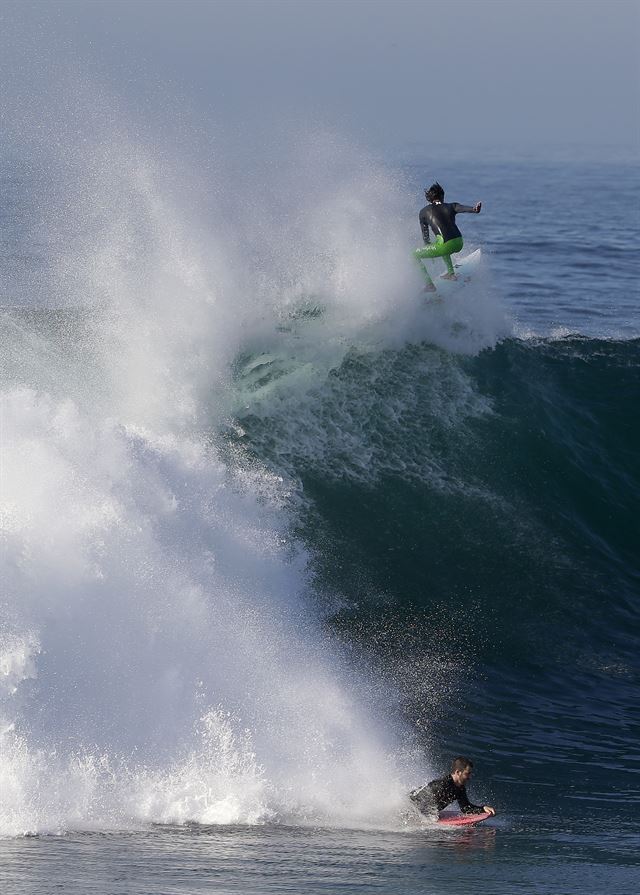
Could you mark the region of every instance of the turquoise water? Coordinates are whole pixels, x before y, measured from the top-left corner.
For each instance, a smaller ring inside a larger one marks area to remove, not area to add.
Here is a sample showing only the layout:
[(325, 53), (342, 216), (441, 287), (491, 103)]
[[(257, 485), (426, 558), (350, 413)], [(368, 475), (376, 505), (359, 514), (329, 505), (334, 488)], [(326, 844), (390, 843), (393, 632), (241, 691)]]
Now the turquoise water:
[[(355, 892), (630, 893), (638, 886), (640, 802), (638, 432), (640, 348), (638, 312), (639, 176), (631, 166), (517, 162), (368, 171), (368, 207), (360, 218), (363, 184), (336, 163), (314, 188), (324, 196), (326, 221), (303, 265), (292, 233), (308, 212), (297, 194), (287, 196), (292, 229), (274, 230), (259, 256), (234, 266), (222, 250), (244, 236), (234, 215), (196, 226), (167, 199), (162, 182), (130, 172), (96, 183), (81, 170), (19, 166), (3, 167), (2, 468), (3, 595), (0, 628), (0, 850), (5, 892)], [(422, 306), (419, 285), (375, 253), (385, 220), (400, 256), (417, 240), (420, 187), (437, 176), (453, 201), (483, 201), (483, 215), (460, 219), (467, 244), (483, 247), (483, 275), (443, 308)], [(471, 798), (497, 807), (498, 818), (476, 829), (439, 831), (407, 814), (406, 790), (438, 773), (460, 752), (476, 760)], [(248, 383), (239, 370), (262, 353), (269, 358)], [(36, 208), (45, 227), (36, 231), (27, 212)], [(260, 287), (246, 291), (247, 268)], [(41, 196), (56, 212), (48, 223)]]

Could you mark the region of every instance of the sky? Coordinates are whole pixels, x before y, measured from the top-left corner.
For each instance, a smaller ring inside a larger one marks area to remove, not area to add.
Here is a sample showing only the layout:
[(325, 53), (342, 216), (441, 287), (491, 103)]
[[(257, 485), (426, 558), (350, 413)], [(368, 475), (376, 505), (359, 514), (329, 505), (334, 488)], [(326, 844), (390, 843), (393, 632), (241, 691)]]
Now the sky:
[(195, 115), (224, 127), (263, 125), (291, 119), (326, 124), (382, 153), (409, 156), (427, 142), (451, 147), (452, 151), (501, 153), (513, 150), (536, 152), (562, 147), (603, 158), (621, 148), (634, 153), (640, 144), (640, 3), (635, 0), (413, 0), (128, 0), (50, 0), (44, 2), (0, 0), (0, 66), (26, 89), (41, 90), (66, 66), (73, 67), (75, 78), (104, 85), (131, 109), (141, 111), (165, 97), (189, 107)]

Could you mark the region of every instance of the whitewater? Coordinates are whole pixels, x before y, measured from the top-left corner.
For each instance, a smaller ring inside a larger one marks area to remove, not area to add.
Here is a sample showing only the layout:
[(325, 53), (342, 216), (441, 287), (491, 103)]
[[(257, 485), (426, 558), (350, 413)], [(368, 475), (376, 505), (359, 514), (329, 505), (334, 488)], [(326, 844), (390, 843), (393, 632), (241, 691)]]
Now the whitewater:
[[(0, 832), (13, 891), (19, 891), (34, 846), (49, 868), (90, 846), (102, 856), (78, 891), (132, 891), (114, 878), (116, 868), (154, 860), (176, 887), (189, 869), (202, 889), (214, 867), (222, 891), (284, 891), (270, 864), (278, 860), (298, 891), (377, 890), (381, 867), (391, 891), (441, 891), (456, 854), (460, 891), (475, 891), (481, 867), (494, 891), (513, 891), (513, 878), (548, 893), (561, 871), (569, 893), (616, 877), (623, 892), (633, 873), (637, 801), (637, 574), (634, 503), (638, 486), (632, 409), (637, 406), (638, 330), (633, 291), (638, 255), (582, 240), (566, 256), (537, 231), (535, 176), (528, 164), (470, 164), (463, 172), (438, 166), (453, 201), (484, 201), (482, 216), (464, 222), (467, 247), (483, 246), (482, 273), (444, 305), (426, 306), (412, 261), (421, 191), (432, 168), (387, 164), (333, 132), (306, 129), (263, 135), (258, 156), (246, 141), (157, 148), (151, 136), (79, 101), (79, 108), (50, 120), (44, 135), (25, 120), (3, 139), (2, 168), (0, 552)], [(475, 792), (501, 808), (495, 826), (455, 837), (422, 829), (405, 796), (460, 751), (472, 751), (481, 770)], [(600, 175), (591, 167), (545, 168), (547, 181), (575, 196)], [(601, 817), (598, 842), (583, 837), (583, 807)], [(528, 224), (509, 203), (516, 191), (531, 202)], [(93, 123), (93, 139), (75, 140), (79, 113)], [(498, 218), (520, 232), (503, 248)], [(33, 869), (32, 891), (47, 891), (47, 874)], [(626, 171), (626, 189), (638, 190), (637, 175)], [(572, 214), (588, 216), (588, 205), (573, 201)], [(569, 777), (570, 799), (553, 798)]]
[[(335, 152), (340, 170), (331, 196), (317, 183), (325, 204), (325, 228), (312, 239), (264, 225), (257, 269), (238, 258), (228, 220), (222, 235), (203, 232), (171, 206), (160, 185), (167, 174), (137, 147), (110, 145), (107, 156), (96, 146), (88, 170), (83, 159), (53, 159), (55, 175), (35, 167), (9, 169), (4, 183), (10, 200), (38, 182), (48, 200), (13, 219), (20, 230), (38, 219), (41, 268), (34, 291), (3, 314), (2, 481), (4, 616), (2, 643), (2, 832), (7, 835), (146, 821), (252, 822), (288, 818), (370, 822), (394, 816), (409, 780), (397, 737), (380, 720), (385, 699), (331, 644), (311, 600), (304, 546), (291, 537), (289, 513), (294, 483), (221, 447), (220, 435), (228, 421), (232, 358), (274, 330), (291, 296), (320, 288), (335, 301), (329, 367), (358, 328), (389, 313), (389, 271), (398, 268), (399, 240), (377, 257), (382, 215), (371, 210), (393, 195), (393, 183), (371, 164), (350, 183), (353, 160)], [(11, 306), (17, 273), (9, 269), (4, 291)], [(321, 157), (329, 153), (320, 140), (312, 141)], [(296, 256), (305, 249), (304, 265), (296, 271)]]

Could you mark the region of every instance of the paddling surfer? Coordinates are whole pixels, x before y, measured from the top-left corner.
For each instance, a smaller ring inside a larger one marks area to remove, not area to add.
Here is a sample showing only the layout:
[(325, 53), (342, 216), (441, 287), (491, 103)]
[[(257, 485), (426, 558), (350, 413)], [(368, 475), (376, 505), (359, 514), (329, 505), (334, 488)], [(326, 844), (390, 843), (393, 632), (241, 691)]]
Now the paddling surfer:
[(487, 813), (495, 816), (495, 809), (490, 806), (477, 806), (470, 802), (466, 790), (466, 785), (472, 774), (473, 764), (470, 759), (460, 756), (453, 760), (450, 774), (432, 781), (412, 791), (409, 796), (423, 815), (430, 816), (441, 811), (456, 800), (463, 814), (478, 814)]

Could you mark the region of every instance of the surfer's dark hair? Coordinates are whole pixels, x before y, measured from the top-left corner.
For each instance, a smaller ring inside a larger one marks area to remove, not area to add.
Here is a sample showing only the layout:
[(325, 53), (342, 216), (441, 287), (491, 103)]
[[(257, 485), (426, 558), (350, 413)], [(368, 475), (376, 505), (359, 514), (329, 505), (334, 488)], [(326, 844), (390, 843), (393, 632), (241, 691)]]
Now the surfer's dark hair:
[(463, 756), (459, 756), (452, 761), (451, 770), (452, 774), (454, 772), (463, 771), (467, 768), (473, 768), (473, 762), (468, 758)]
[(438, 182), (434, 182), (429, 188), (425, 190), (425, 196), (429, 202), (437, 201), (443, 201), (444, 197), (444, 189)]

